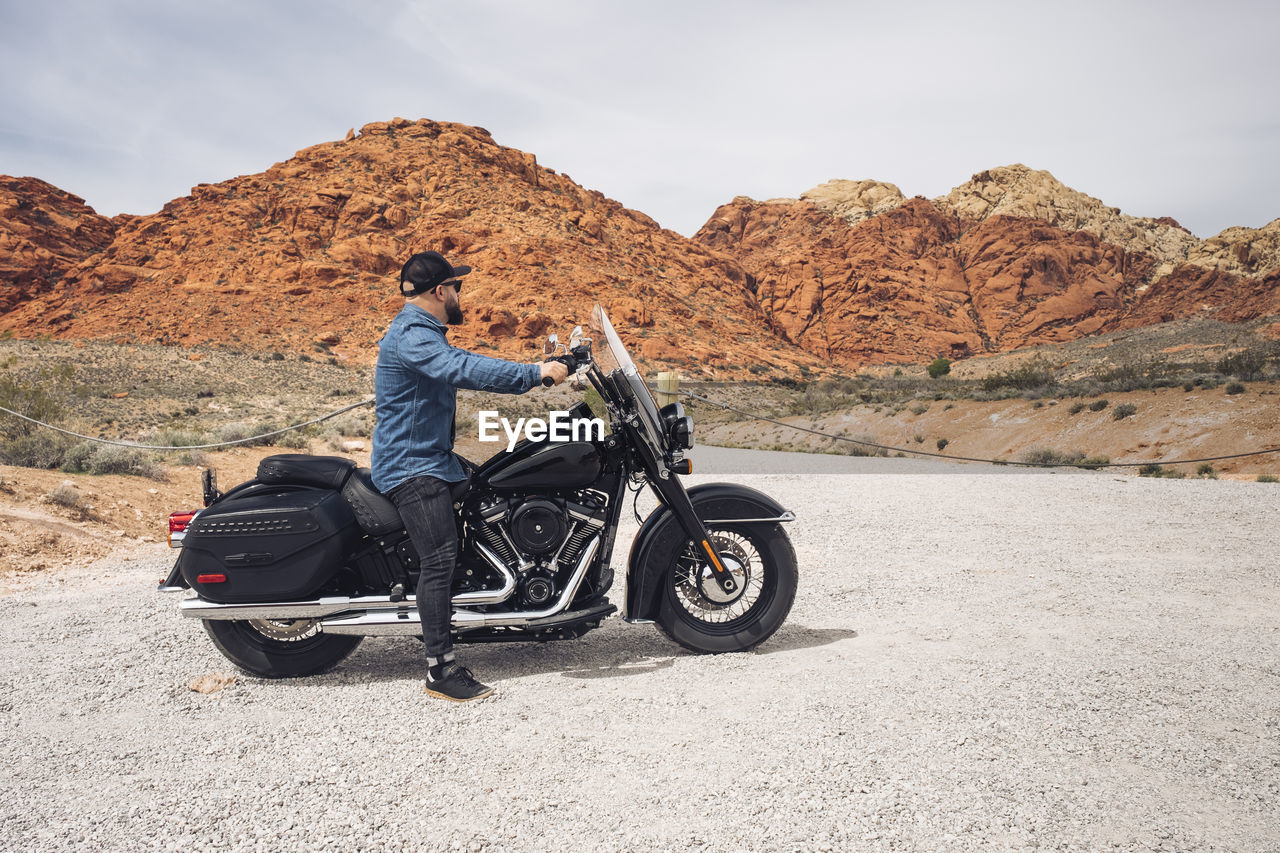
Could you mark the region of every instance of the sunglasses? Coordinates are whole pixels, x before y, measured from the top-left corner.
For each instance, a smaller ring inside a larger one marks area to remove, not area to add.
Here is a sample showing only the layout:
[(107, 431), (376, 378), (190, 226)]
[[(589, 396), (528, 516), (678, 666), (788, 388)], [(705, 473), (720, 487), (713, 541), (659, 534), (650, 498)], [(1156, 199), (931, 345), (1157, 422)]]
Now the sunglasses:
[(456, 293), (460, 294), (462, 287), (462, 282), (459, 278), (458, 280), (448, 281), (444, 282), (436, 286), (454, 287)]

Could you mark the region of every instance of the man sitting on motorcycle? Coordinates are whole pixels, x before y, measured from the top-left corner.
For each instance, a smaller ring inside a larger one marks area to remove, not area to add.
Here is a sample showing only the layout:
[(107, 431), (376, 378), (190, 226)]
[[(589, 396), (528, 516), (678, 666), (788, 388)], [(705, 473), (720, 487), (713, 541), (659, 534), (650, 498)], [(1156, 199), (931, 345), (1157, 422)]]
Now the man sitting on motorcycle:
[(460, 295), (463, 276), (472, 271), (468, 265), (453, 266), (439, 252), (414, 253), (401, 270), (400, 289), (406, 302), (379, 344), (375, 381), (377, 423), (373, 432), (371, 466), (374, 485), (397, 506), (420, 560), (416, 596), (428, 665), (426, 693), (457, 702), (483, 698), (494, 692), (456, 662), (451, 640), (451, 581), (459, 550), (452, 503), (467, 490), (468, 476), (453, 450), (457, 388), (523, 394), (549, 376), (557, 385), (567, 377), (567, 367), (557, 361), (525, 364), (487, 357), (449, 345), (445, 326), (463, 323)]

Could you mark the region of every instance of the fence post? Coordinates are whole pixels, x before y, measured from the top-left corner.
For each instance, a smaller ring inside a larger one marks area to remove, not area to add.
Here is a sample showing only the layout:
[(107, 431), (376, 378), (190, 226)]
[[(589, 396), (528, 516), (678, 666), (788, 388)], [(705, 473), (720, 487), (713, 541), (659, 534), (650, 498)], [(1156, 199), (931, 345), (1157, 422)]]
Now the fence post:
[(678, 397), (679, 373), (672, 371), (668, 371), (657, 374), (657, 401), (661, 407), (677, 401)]

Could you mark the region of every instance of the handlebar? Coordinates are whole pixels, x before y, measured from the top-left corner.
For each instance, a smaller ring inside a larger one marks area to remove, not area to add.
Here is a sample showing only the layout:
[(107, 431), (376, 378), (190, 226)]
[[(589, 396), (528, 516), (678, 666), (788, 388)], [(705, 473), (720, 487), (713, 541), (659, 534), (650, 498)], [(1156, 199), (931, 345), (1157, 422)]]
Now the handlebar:
[[(571, 353), (547, 358), (544, 362), (556, 361), (565, 364), (568, 369), (568, 373), (571, 375), (578, 369), (578, 362)], [(541, 384), (545, 387), (549, 387), (554, 384), (554, 380), (549, 376), (542, 377)]]
[[(568, 375), (571, 376), (585, 366), (589, 365), (591, 361), (591, 353), (590, 342), (587, 341), (566, 353), (545, 358), (543, 362), (556, 361), (565, 364), (568, 369)], [(551, 377), (543, 377), (541, 382), (544, 387), (549, 387), (555, 383)]]

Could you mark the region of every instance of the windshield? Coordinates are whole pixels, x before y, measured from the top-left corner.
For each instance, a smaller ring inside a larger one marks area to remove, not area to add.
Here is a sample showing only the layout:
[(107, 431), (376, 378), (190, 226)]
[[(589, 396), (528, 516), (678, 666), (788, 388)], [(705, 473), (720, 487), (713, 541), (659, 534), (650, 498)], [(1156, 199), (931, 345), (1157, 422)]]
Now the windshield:
[(657, 406), (647, 386), (611, 324), (602, 306), (597, 304), (593, 309), (590, 326), (594, 334), (603, 336), (607, 346), (594, 352), (593, 356), (597, 366), (605, 375), (613, 378), (616, 383), (629, 387), (636, 402), (636, 408), (646, 433), (656, 449), (664, 452), (665, 444), (662, 440), (661, 417)]

